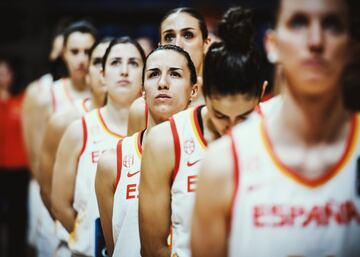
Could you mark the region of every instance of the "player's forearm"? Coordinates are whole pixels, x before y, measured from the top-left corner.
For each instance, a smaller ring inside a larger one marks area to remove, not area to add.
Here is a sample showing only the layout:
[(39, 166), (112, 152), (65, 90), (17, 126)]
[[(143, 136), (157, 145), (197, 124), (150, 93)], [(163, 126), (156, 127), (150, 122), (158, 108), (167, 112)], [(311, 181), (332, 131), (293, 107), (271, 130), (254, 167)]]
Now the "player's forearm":
[(154, 243), (153, 237), (145, 240), (144, 244), (142, 240), (141, 247), (141, 256), (144, 257), (170, 257), (171, 253), (171, 252), (168, 246), (167, 245), (159, 244)]
[(71, 205), (65, 205), (67, 206), (61, 205), (62, 206), (54, 204), (52, 206), (53, 213), (56, 219), (60, 221), (67, 231), (70, 233), (74, 230), (74, 228), (76, 217), (76, 213), (74, 209), (73, 209)]

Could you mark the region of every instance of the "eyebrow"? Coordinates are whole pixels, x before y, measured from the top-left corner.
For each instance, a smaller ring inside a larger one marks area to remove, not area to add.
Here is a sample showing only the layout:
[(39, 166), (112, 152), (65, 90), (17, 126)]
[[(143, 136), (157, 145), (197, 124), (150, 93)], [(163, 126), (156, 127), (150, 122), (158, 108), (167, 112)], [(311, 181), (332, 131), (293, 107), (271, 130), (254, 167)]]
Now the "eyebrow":
[[(181, 71), (184, 69), (177, 67), (170, 67), (169, 69), (170, 71), (174, 71), (181, 70)], [(157, 71), (161, 69), (157, 68), (149, 68), (151, 69), (147, 69), (146, 72), (151, 71)]]
[[(184, 28), (179, 31), (183, 31), (181, 32), (185, 31), (190, 30), (195, 30), (195, 28), (191, 27), (186, 27), (188, 28)], [(172, 29), (167, 29), (169, 30), (166, 30), (162, 33), (166, 33), (173, 32), (176, 30)]]

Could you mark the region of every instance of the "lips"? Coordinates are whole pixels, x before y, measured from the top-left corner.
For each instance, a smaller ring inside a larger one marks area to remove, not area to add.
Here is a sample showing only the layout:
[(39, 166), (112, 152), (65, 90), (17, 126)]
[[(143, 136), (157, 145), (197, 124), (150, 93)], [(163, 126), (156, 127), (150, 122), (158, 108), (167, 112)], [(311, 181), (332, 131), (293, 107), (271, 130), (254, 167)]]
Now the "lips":
[(126, 86), (126, 85), (130, 84), (130, 81), (126, 80), (120, 80), (116, 82), (118, 83), (117, 84), (122, 86)]
[(156, 99), (170, 99), (171, 97), (169, 95), (165, 94), (160, 94), (156, 96)]
[(167, 94), (158, 94), (155, 98), (155, 102), (160, 103), (162, 103), (167, 102), (171, 100), (171, 97)]
[(324, 59), (320, 58), (309, 58), (302, 61), (303, 66), (314, 68), (322, 68), (326, 66), (326, 61)]

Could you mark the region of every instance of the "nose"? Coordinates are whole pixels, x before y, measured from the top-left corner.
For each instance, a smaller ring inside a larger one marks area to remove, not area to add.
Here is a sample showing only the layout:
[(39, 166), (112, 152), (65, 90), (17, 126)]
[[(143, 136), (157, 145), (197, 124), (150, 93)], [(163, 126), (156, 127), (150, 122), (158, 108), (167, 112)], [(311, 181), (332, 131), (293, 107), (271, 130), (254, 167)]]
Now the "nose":
[(124, 64), (123, 63), (121, 70), (121, 75), (126, 77), (127, 75), (128, 77), (128, 65)]
[(310, 51), (317, 53), (321, 53), (323, 51), (324, 45), (324, 34), (320, 21), (315, 21), (317, 22), (314, 22), (310, 25), (308, 33), (308, 44)]
[(166, 78), (166, 74), (162, 74), (158, 82), (158, 89), (160, 90), (167, 89), (169, 88), (168, 83)]
[(183, 43), (180, 35), (177, 35), (176, 38), (175, 45), (181, 48), (183, 48)]

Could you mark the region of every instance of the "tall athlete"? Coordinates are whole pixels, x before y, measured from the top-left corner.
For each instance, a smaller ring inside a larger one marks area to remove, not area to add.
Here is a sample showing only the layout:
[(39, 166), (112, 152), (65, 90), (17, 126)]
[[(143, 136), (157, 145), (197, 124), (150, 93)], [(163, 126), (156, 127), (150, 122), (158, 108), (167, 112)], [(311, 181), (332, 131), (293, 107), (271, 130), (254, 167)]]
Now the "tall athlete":
[[(246, 119), (259, 102), (264, 89), (261, 70), (261, 59), (257, 50), (252, 41), (252, 25), (248, 12), (237, 9), (231, 9), (224, 17), (219, 26), (219, 35), (223, 41), (212, 45), (206, 55), (204, 64), (203, 81), (203, 93), (205, 98), (206, 106), (199, 106), (176, 114), (170, 120), (155, 127), (149, 132), (145, 143), (141, 166), (141, 175), (139, 189), (139, 219), (142, 256), (190, 256), (190, 223), (198, 173), (200, 164), (208, 144), (225, 133), (232, 126)], [(167, 244), (167, 238), (171, 232), (171, 248)]]
[[(176, 45), (182, 48), (187, 52), (188, 52), (195, 66), (198, 77), (198, 84), (200, 88), (199, 93), (196, 98), (192, 101), (191, 106), (196, 106), (204, 103), (204, 101), (201, 89), (202, 81), (203, 62), (206, 49), (210, 42), (204, 17), (199, 12), (192, 8), (186, 7), (171, 9), (163, 18), (160, 24), (160, 42), (162, 45), (167, 44), (171, 44)], [(147, 110), (146, 110), (144, 98), (139, 98), (132, 104), (130, 111), (128, 133), (130, 135), (142, 130), (146, 127), (146, 116)]]
[(111, 41), (105, 53), (102, 64), (104, 81), (108, 91), (107, 98), (107, 104), (103, 107), (92, 111), (70, 125), (66, 131), (60, 143), (55, 162), (51, 198), (51, 202), (55, 217), (61, 222), (70, 234), (69, 245), (73, 256), (95, 256), (95, 236), (101, 232), (96, 224), (99, 215), (95, 192), (95, 182), (96, 166), (101, 154), (105, 151), (116, 148), (117, 141), (126, 135), (129, 105), (141, 94), (141, 74), (145, 56), (139, 44), (127, 37)]
[[(42, 115), (47, 115), (46, 122), (56, 112), (60, 112), (65, 109), (73, 107), (75, 109), (75, 104), (76, 99), (82, 99), (91, 95), (85, 80), (89, 59), (89, 52), (95, 41), (97, 32), (93, 25), (85, 21), (79, 21), (71, 24), (64, 30), (63, 37), (63, 46), (62, 55), (68, 71), (68, 77), (60, 79), (54, 82), (50, 88), (50, 103), (42, 111)], [(60, 240), (55, 256), (68, 256), (70, 253), (66, 246), (67, 236), (64, 229), (57, 228), (56, 231)], [(41, 217), (41, 231), (54, 230), (53, 228), (52, 222), (47, 211), (43, 205), (38, 207), (40, 211), (39, 217)], [(47, 166), (43, 164), (47, 164), (47, 153), (39, 155), (39, 162), (38, 167), (34, 170), (35, 174), (35, 178), (39, 181), (40, 175)], [(48, 247), (45, 241), (39, 248), (44, 248)], [(42, 140), (44, 140), (43, 135), (42, 136)]]
[(352, 52), (352, 37), (350, 33), (350, 5), (348, 1), (336, 0), (303, 1), (281, 0), (277, 9), (277, 18), (275, 28), (267, 37), (271, 46), (270, 50), (275, 59), (282, 67), (286, 82), (281, 88), (281, 100), (271, 114), (236, 127), (231, 132), (231, 136), (223, 139), (211, 146), (201, 169), (194, 214), (192, 233), (192, 246), (193, 256), (277, 256), (281, 257), (294, 256), (322, 256), (351, 257), (360, 256), (360, 189), (359, 185), (360, 127), (360, 115), (346, 109), (343, 102), (341, 78)]
[(56, 152), (61, 139), (66, 129), (71, 122), (79, 118), (87, 112), (93, 109), (102, 107), (104, 105), (106, 89), (101, 80), (101, 67), (102, 59), (108, 46), (109, 46), (111, 39), (109, 38), (100, 41), (94, 44), (89, 54), (89, 58), (90, 58), (88, 70), (87, 79), (91, 92), (91, 98), (79, 99), (74, 102), (75, 107), (69, 107), (60, 112), (55, 113), (51, 118), (46, 129), (43, 142), (42, 161), (42, 171), (39, 175), (39, 180), (42, 198), (49, 211), (51, 211), (50, 200), (53, 166), (54, 165)]
[(117, 150), (107, 152), (100, 160), (97, 171), (96, 180), (96, 193), (99, 206), (100, 215), (108, 250), (109, 256), (129, 256), (140, 257), (140, 245), (138, 219), (138, 185), (140, 177), (140, 171), (142, 147), (148, 132), (154, 126), (166, 120), (174, 114), (185, 109), (197, 93), (196, 74), (195, 68), (188, 53), (179, 47), (172, 45), (162, 45), (152, 52), (147, 58), (144, 66), (143, 81), (143, 87), (147, 104), (149, 108), (148, 123), (147, 129), (125, 138), (118, 143)]

